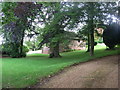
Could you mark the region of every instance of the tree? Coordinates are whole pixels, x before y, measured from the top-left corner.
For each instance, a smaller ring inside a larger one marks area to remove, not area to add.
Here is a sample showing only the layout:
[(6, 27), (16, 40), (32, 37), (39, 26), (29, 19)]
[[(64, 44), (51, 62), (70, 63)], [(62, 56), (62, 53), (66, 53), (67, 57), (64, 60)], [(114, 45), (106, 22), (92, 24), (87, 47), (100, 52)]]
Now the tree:
[[(79, 8), (81, 9), (77, 11), (79, 12), (76, 12), (75, 18), (77, 18), (76, 22), (74, 23), (78, 23), (81, 22), (86, 24), (87, 25), (88, 33), (88, 43), (89, 41), (88, 46), (88, 52), (90, 48), (90, 55), (93, 56), (94, 54), (94, 30), (96, 26), (96, 23), (101, 22), (105, 22), (106, 19), (108, 19), (107, 15), (108, 16), (110, 14), (114, 14), (112, 15), (116, 14), (112, 12), (115, 12), (116, 8), (116, 3), (114, 2), (85, 2), (83, 3), (78, 3), (80, 4), (76, 3), (78, 4), (74, 3), (75, 4), (76, 4), (74, 8), (77, 9), (75, 8)], [(78, 14), (81, 13), (80, 15)]]
[(110, 48), (108, 49), (114, 49), (115, 45), (120, 44), (120, 28), (119, 30), (120, 25), (116, 23), (115, 23), (108, 25), (104, 31), (103, 34), (103, 42), (106, 43), (104, 44)]
[(26, 30), (31, 28), (31, 21), (32, 23), (37, 13), (40, 9), (41, 8), (41, 4), (37, 4), (33, 2), (22, 2), (14, 3), (10, 2), (6, 2), (2, 4), (4, 5), (3, 6), (2, 11), (4, 15), (2, 19), (4, 25), (4, 29), (3, 34), (4, 32), (4, 37), (6, 38), (6, 42), (12, 43), (11, 44), (11, 48), (13, 48), (13, 52), (12, 50), (11, 55), (13, 57), (22, 57), (24, 53), (23, 54), (22, 48), (23, 50), (22, 46), (23, 48), (23, 41), (25, 33), (25, 29)]
[[(68, 22), (72, 19), (71, 18), (69, 14), (69, 11), (65, 11), (63, 7), (61, 6), (66, 4), (59, 2), (61, 3), (55, 3), (54, 6), (51, 7), (53, 8), (52, 11), (54, 11), (52, 15), (50, 11), (47, 13), (48, 17), (52, 16), (51, 17), (50, 19), (49, 17), (49, 21), (47, 18), (46, 22), (47, 22), (42, 35), (42, 40), (39, 45), (40, 48), (43, 44), (48, 43), (50, 48), (50, 50), (51, 52), (49, 57), (51, 58), (54, 57), (61, 57), (59, 53), (59, 47), (61, 43), (64, 43), (69, 41), (70, 37), (70, 35), (68, 40), (68, 35), (70, 34), (66, 33), (65, 28), (70, 23)], [(72, 36), (71, 37), (72, 39)]]
[[(4, 31), (4, 35), (5, 37), (7, 42), (9, 42), (13, 44), (12, 47), (13, 48), (16, 50), (12, 52), (18, 52), (19, 57), (23, 56), (22, 55), (22, 50), (23, 42), (26, 29), (32, 35), (31, 31), (32, 32), (34, 32), (34, 34), (40, 34), (41, 39), (42, 39), (39, 45), (39, 47), (46, 43), (50, 46), (51, 50), (50, 58), (51, 57), (60, 57), (59, 51), (59, 47), (60, 43), (64, 43), (63, 42), (66, 39), (66, 33), (65, 30), (72, 28), (71, 29), (78, 27), (78, 23), (85, 23), (88, 30), (88, 34), (87, 34), (89, 42), (90, 54), (91, 56), (94, 55), (94, 29), (96, 25), (97, 22), (104, 22), (105, 19), (108, 14), (114, 14), (113, 11), (115, 7), (115, 4), (113, 3), (94, 2), (74, 3), (57, 2), (47, 3), (42, 3), (30, 2), (21, 2), (17, 3), (3, 3), (3, 7), (2, 11), (4, 15), (3, 17)], [(35, 19), (38, 18), (38, 23), (42, 23), (46, 26), (45, 27), (41, 35), (40, 33), (35, 31), (35, 26), (31, 24), (34, 22), (36, 24)], [(69, 40), (71, 38), (70, 36)]]

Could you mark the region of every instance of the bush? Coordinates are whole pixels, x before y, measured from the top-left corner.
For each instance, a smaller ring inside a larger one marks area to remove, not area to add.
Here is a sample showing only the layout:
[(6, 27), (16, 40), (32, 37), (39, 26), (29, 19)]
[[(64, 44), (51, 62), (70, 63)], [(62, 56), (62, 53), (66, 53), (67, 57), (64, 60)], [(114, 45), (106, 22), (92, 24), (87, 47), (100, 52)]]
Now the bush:
[(94, 42), (94, 46), (98, 45), (97, 44), (97, 42)]
[(112, 49), (116, 46), (114, 45), (120, 44), (120, 29), (117, 27), (120, 27), (117, 23), (114, 23), (108, 26), (107, 27), (104, 31), (103, 34), (103, 41), (107, 47), (108, 46), (111, 50)]
[(7, 55), (14, 58), (22, 57), (26, 57), (26, 52), (30, 51), (29, 50), (26, 46), (23, 46), (23, 51), (24, 52), (20, 53), (20, 44), (10, 43), (5, 43), (1, 45), (1, 52), (3, 55)]
[(7, 55), (10, 56), (11, 51), (12, 53), (12, 48), (10, 46), (12, 45), (9, 43), (5, 43), (1, 45), (0, 44), (1, 49), (2, 50), (0, 50), (3, 55)]
[(23, 53), (25, 53), (29, 51), (28, 47), (27, 46), (23, 46)]

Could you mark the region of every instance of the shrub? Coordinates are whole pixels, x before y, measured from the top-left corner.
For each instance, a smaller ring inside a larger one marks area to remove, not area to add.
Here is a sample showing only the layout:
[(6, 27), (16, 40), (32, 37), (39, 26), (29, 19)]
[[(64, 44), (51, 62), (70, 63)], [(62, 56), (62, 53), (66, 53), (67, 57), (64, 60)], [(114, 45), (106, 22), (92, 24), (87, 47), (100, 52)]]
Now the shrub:
[(111, 50), (112, 49), (116, 46), (114, 45), (120, 44), (120, 29), (118, 29), (119, 25), (115, 23), (112, 24), (108, 26), (107, 27), (104, 31), (103, 34), (103, 41), (107, 47), (108, 46)]
[(98, 45), (97, 44), (97, 42), (94, 42), (94, 46)]
[(20, 44), (16, 43), (17, 44), (13, 43), (5, 43), (1, 45), (1, 51), (3, 55), (7, 55), (12, 57), (15, 58), (22, 57), (26, 57), (26, 52), (30, 51), (29, 50), (26, 46), (23, 46), (23, 49), (21, 54), (20, 51)]
[(23, 52), (25, 53), (29, 51), (28, 47), (27, 46), (23, 46)]
[(12, 45), (9, 43), (5, 43), (1, 45), (0, 44), (1, 49), (2, 50), (0, 50), (3, 55), (10, 55), (11, 51), (12, 53), (12, 48), (10, 46)]

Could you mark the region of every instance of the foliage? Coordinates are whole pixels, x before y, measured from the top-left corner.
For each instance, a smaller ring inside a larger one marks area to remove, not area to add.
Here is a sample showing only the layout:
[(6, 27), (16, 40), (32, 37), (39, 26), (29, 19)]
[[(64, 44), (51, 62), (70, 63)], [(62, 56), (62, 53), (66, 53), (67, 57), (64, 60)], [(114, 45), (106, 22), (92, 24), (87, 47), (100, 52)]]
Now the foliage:
[[(39, 49), (40, 47), (41, 49), (42, 45), (47, 44), (51, 49), (52, 47), (51, 52), (54, 52), (53, 56), (54, 58), (54, 54), (58, 56), (60, 56), (54, 53), (58, 53), (59, 55), (59, 45), (62, 44), (68, 43), (71, 38), (73, 39), (73, 37), (72, 36), (74, 35), (69, 36), (70, 35), (68, 31), (68, 34), (65, 30), (65, 26), (66, 28), (67, 26), (68, 25), (71, 18), (70, 17), (68, 12), (64, 10), (63, 5), (65, 4), (63, 3), (55, 3), (51, 8), (51, 9), (50, 11), (48, 6), (47, 10), (50, 12), (47, 12), (48, 17), (52, 16), (50, 17), (52, 18), (47, 19), (49, 18), (46, 19), (45, 17), (46, 22), (44, 30), (41, 36), (42, 36), (42, 40), (39, 45)], [(53, 14), (50, 13), (54, 10)], [(57, 13), (54, 13), (55, 12)]]
[[(16, 49), (13, 49), (11, 47), (14, 46), (14, 44), (13, 43), (5, 43), (1, 45), (1, 51), (3, 55), (7, 55), (12, 57), (20, 57), (20, 54), (19, 53), (14, 53), (15, 51), (13, 53), (13, 50), (16, 50)], [(26, 52), (28, 52), (30, 50), (26, 46), (21, 47), (23, 48), (23, 53), (22, 54), (24, 58), (26, 56)], [(15, 45), (16, 46), (16, 45)], [(15, 47), (14, 47), (15, 48)], [(17, 48), (17, 47), (16, 48)]]
[(99, 58), (105, 56), (116, 54), (118, 54), (118, 50), (109, 51), (107, 50), (105, 51), (106, 46), (97, 45), (96, 47), (95, 45), (95, 55), (92, 57), (90, 57), (88, 53), (85, 53), (85, 51), (77, 51), (64, 53), (60, 54), (64, 57), (62, 58), (52, 58), (50, 59), (46, 57), (49, 55), (43, 54), (31, 54), (27, 56), (29, 57), (23, 58), (3, 58), (2, 61), (2, 84), (3, 88), (9, 87), (12, 88), (24, 88), (29, 86), (32, 85), (36, 84), (40, 79), (44, 77), (48, 77), (48, 76), (57, 72), (65, 67), (67, 67), (73, 64), (88, 61), (97, 58)]
[(10, 48), (10, 44), (6, 43), (5, 44), (1, 44), (0, 46), (1, 48), (0, 52), (1, 51), (3, 55), (5, 54), (10, 55), (10, 52), (13, 50)]
[(23, 52), (25, 53), (29, 51), (28, 47), (24, 45), (23, 48)]
[[(4, 25), (4, 29), (3, 31), (6, 42), (15, 43), (12, 48), (16, 47), (15, 45), (19, 44), (16, 49), (15, 52), (19, 52), (20, 51), (16, 51), (20, 49), (21, 54), (22, 53), (22, 49), (24, 37), (26, 34), (26, 30), (28, 34), (29, 33), (27, 36), (31, 37), (34, 35), (38, 35), (39, 40), (37, 41), (40, 42), (39, 47), (40, 49), (44, 44), (48, 44), (52, 49), (53, 47), (55, 52), (57, 52), (59, 55), (59, 49), (58, 49), (60, 44), (70, 43), (69, 42), (70, 40), (74, 38), (76, 38), (76, 36), (70, 36), (72, 35), (66, 33), (66, 31), (68, 31), (72, 29), (77, 28), (79, 23), (82, 23), (86, 26), (83, 28), (78, 30), (82, 30), (83, 31), (79, 31), (78, 37), (80, 38), (87, 39), (86, 37), (88, 37), (88, 42), (91, 47), (91, 55), (95, 54), (94, 53), (94, 28), (96, 27), (96, 23), (104, 23), (107, 18), (109, 22), (110, 20), (111, 19), (106, 16), (110, 15), (114, 15), (117, 13), (116, 10), (116, 3), (112, 2), (66, 2), (40, 2), (17, 2), (13, 3), (11, 2), (7, 2), (2, 4), (3, 6), (2, 10), (3, 14), (3, 18), (2, 21)], [(42, 29), (35, 29), (37, 24), (39, 25), (42, 24), (46, 27), (41, 30)], [(55, 49), (56, 46), (57, 49)], [(58, 50), (58, 51), (56, 51), (55, 50)]]
[[(77, 8), (81, 8), (78, 10), (77, 11), (79, 11), (74, 13), (76, 13), (75, 17), (76, 16), (75, 18), (79, 19), (74, 21), (76, 22), (74, 23), (78, 24), (79, 22), (83, 22), (85, 26), (81, 29), (78, 30), (82, 30), (83, 31), (79, 31), (79, 36), (84, 38), (84, 35), (87, 35), (88, 39), (88, 48), (90, 48), (90, 51), (91, 57), (94, 53), (94, 30), (96, 26), (97, 23), (102, 23), (100, 24), (106, 23), (110, 23), (111, 21), (109, 20), (111, 19), (106, 16), (111, 15), (115, 15), (117, 8), (117, 6), (115, 2), (86, 2), (82, 3), (75, 3), (74, 7), (75, 6), (73, 9), (75, 8), (76, 11), (76, 7)], [(80, 16), (79, 13), (82, 13)], [(105, 22), (108, 21), (110, 22)]]
[(34, 40), (32, 41), (26, 41), (24, 42), (25, 44), (28, 48), (28, 49), (33, 51), (37, 50), (38, 43), (37, 42), (39, 41)]
[(77, 31), (78, 37), (82, 40), (87, 40), (89, 38), (87, 37), (89, 32), (88, 25), (84, 25), (81, 29), (79, 29), (78, 33)]
[(103, 41), (106, 45), (107, 46), (111, 49), (112, 49), (116, 46), (114, 45), (120, 44), (120, 28), (119, 30), (120, 25), (116, 23), (114, 23), (109, 25), (108, 25), (106, 29), (104, 30), (103, 35)]
[(5, 2), (1, 4), (3, 5), (2, 8), (3, 15), (2, 16), (3, 28), (4, 38), (7, 40), (5, 41), (13, 44), (13, 46), (12, 44), (10, 48), (14, 49), (12, 51), (13, 54), (11, 55), (14, 57), (18, 57), (19, 54), (19, 57), (26, 56), (22, 54), (25, 52), (22, 51), (23, 41), (25, 34), (25, 30), (31, 29), (32, 22), (33, 22), (36, 15), (37, 15), (38, 11), (40, 11), (41, 5), (42, 4), (37, 4), (33, 2), (14, 2), (16, 3), (10, 2)]
[[(14, 12), (14, 8), (16, 8), (17, 4), (16, 2), (6, 2), (8, 3), (4, 2), (2, 4), (2, 11), (4, 14), (4, 16), (2, 16), (2, 24), (4, 24), (16, 21), (18, 18), (16, 17), (14, 17), (14, 13), (12, 12)], [(8, 18), (8, 16), (9, 16), (9, 17)]]

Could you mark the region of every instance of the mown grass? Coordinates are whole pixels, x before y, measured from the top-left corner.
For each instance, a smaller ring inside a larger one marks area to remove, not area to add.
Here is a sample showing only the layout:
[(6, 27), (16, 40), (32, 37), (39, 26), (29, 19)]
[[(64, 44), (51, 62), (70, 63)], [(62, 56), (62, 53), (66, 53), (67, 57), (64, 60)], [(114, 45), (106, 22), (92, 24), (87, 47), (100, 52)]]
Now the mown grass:
[(18, 88), (22, 88), (27, 87), (31, 85), (34, 85), (39, 79), (43, 77), (48, 76), (57, 72), (65, 67), (69, 66), (75, 63), (86, 62), (84, 61), (92, 60), (92, 59), (101, 57), (116, 54), (118, 54), (118, 50), (105, 50), (105, 48), (107, 47), (98, 45), (96, 46), (95, 47), (95, 54), (92, 58), (89, 54), (90, 53), (86, 53), (85, 50), (74, 51), (72, 52), (61, 53), (62, 57), (63, 58), (48, 58), (48, 55), (42, 54), (33, 54), (29, 55), (25, 58), (3, 58), (2, 61), (2, 85), (5, 89), (7, 87)]

